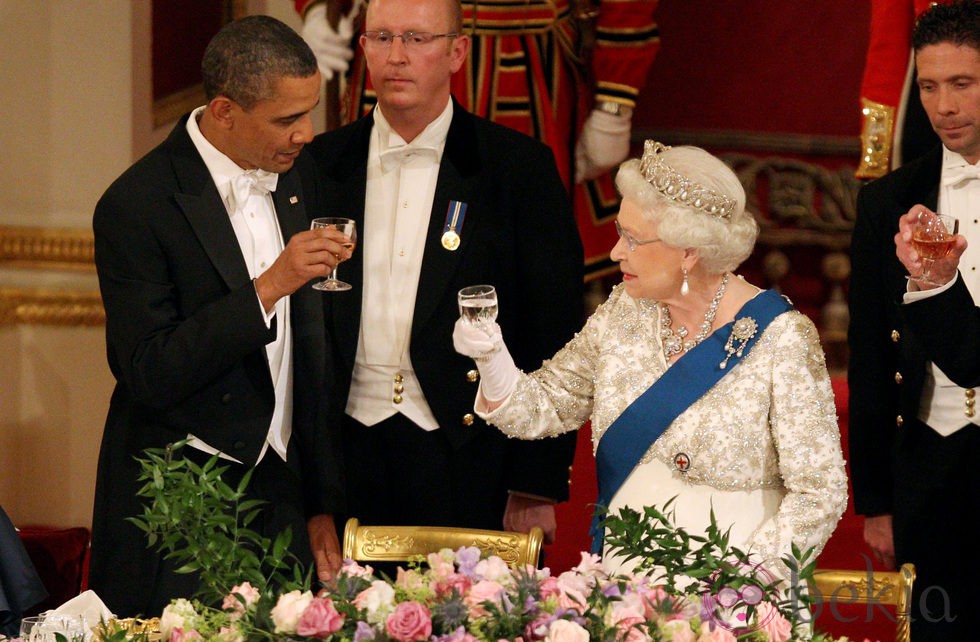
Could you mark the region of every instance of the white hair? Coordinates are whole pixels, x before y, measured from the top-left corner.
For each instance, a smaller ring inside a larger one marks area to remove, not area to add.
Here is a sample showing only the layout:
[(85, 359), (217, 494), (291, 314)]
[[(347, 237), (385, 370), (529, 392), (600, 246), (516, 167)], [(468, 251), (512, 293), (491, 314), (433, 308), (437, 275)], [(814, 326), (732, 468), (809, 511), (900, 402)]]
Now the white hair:
[(616, 184), (620, 194), (638, 204), (645, 219), (656, 223), (658, 237), (672, 247), (696, 249), (701, 264), (708, 273), (720, 274), (734, 269), (751, 255), (759, 230), (755, 218), (745, 210), (745, 192), (735, 173), (722, 161), (701, 148), (690, 146), (678, 146), (659, 153), (663, 161), (675, 171), (706, 188), (735, 200), (736, 204), (730, 219), (724, 219), (692, 206), (670, 199), (645, 180), (639, 170), (640, 160), (629, 159), (620, 166), (616, 179)]

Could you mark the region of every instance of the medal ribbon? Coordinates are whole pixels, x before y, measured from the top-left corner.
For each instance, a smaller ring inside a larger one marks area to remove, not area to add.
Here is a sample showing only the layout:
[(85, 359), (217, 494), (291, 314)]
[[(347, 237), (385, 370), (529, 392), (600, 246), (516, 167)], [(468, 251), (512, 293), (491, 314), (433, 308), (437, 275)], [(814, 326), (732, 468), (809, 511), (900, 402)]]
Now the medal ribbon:
[(453, 200), (448, 205), (446, 221), (444, 227), (444, 234), (448, 232), (458, 235), (458, 230), (462, 227), (467, 207), (467, 203)]

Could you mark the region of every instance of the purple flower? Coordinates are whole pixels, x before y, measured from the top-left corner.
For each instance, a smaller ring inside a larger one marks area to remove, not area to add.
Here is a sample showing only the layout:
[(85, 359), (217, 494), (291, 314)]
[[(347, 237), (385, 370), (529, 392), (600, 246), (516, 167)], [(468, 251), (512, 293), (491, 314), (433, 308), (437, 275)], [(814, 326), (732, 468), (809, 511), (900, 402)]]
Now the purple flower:
[(462, 547), (456, 551), (455, 559), (459, 573), (471, 578), (474, 577), (476, 567), (481, 558), (481, 550), (475, 547)]
[(358, 621), (353, 638), (354, 642), (370, 642), (374, 640), (376, 635), (374, 628), (364, 621)]
[(509, 595), (505, 592), (501, 594), (501, 603), (502, 609), (504, 613), (512, 613), (514, 609), (514, 604)]
[(622, 593), (618, 584), (614, 582), (604, 585), (601, 590), (602, 594), (606, 597), (621, 597)]

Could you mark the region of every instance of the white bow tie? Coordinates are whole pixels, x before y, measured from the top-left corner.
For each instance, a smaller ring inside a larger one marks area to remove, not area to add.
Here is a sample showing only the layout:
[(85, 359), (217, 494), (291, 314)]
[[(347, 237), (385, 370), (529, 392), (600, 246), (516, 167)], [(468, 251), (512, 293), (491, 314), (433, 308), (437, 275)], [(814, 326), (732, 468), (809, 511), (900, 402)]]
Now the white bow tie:
[(409, 144), (390, 148), (381, 152), (380, 157), (381, 166), (383, 172), (388, 172), (398, 167), (402, 164), (416, 157), (427, 157), (433, 160), (437, 160), (438, 154), (436, 147)]
[(943, 168), (942, 181), (942, 186), (957, 186), (964, 182), (976, 179), (980, 179), (980, 166), (974, 165), (961, 165), (963, 166), (947, 167)]
[(251, 193), (262, 195), (275, 191), (279, 174), (258, 169), (245, 171), (231, 179), (231, 210), (236, 211), (244, 206)]

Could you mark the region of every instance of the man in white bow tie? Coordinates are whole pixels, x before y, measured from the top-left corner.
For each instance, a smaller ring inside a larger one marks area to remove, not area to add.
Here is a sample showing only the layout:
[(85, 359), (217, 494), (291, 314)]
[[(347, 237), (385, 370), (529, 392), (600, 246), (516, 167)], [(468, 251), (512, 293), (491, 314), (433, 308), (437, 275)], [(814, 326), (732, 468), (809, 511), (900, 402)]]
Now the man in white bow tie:
[[(918, 90), (927, 115), (942, 144), (928, 154), (865, 186), (858, 195), (857, 216), (851, 247), (849, 405), (850, 458), (856, 511), (865, 516), (865, 539), (877, 557), (888, 567), (907, 562), (915, 563), (917, 573), (912, 608), (912, 640), (965, 640), (974, 638), (978, 622), (975, 586), (969, 570), (977, 560), (975, 520), (980, 486), (980, 417), (975, 406), (977, 378), (963, 375), (967, 324), (975, 321), (974, 301), (980, 296), (980, 183), (977, 165), (980, 160), (980, 2), (959, 0), (948, 5), (935, 5), (921, 15), (913, 36)], [(934, 212), (958, 218), (961, 233), (947, 259), (934, 264), (932, 274), (944, 285), (937, 287), (923, 281), (921, 259), (910, 246), (913, 221)]]
[(107, 358), (116, 380), (100, 453), (93, 526), (90, 585), (118, 616), (156, 616), (171, 599), (196, 593), (196, 576), (174, 574), (172, 564), (147, 547), (145, 535), (125, 519), (141, 514), (135, 458), (145, 449), (190, 439), (181, 453), (200, 464), (216, 453), (229, 467), (222, 479), (232, 487), (254, 465), (246, 496), (268, 502), (251, 528), (271, 538), (288, 525), (293, 533), (291, 550), (305, 563), (316, 561), (320, 577), (330, 577), (340, 566), (340, 549), (332, 514), (343, 509), (341, 462), (325, 405), (330, 368), (325, 349), (321, 294), (306, 286), (350, 254), (341, 244), (348, 239), (335, 230), (310, 230), (309, 216), (319, 209), (311, 160), (302, 149), (314, 136), (309, 114), (319, 100), (321, 80), (315, 57), (303, 40), (284, 24), (266, 16), (253, 16), (228, 24), (210, 41), (201, 68), (208, 102), (180, 120), (168, 139), (116, 179), (100, 200), (94, 213), (95, 258), (106, 315)]
[(503, 334), (520, 346), (514, 360), (536, 367), (569, 339), (582, 319), (582, 248), (551, 149), (527, 136), (467, 113), (450, 94), (451, 78), (466, 60), (471, 38), (461, 32), (461, 8), (458, 0), (371, 0), (366, 13), (366, 30), (360, 40), (379, 102), (375, 110), (352, 124), (319, 136), (310, 147), (320, 169), (327, 215), (355, 218), (361, 234), (361, 245), (343, 269), (354, 290), (326, 298), (327, 324), (337, 362), (338, 377), (350, 387), (336, 386), (331, 400), (345, 416), (343, 433), (350, 514), (367, 524), (442, 525), (526, 531), (541, 526), (550, 540), (555, 534), (554, 503), (568, 497), (568, 467), (575, 448), (574, 436), (535, 442), (511, 441), (473, 415), (472, 402), (478, 375), (471, 362), (454, 351), (451, 336), (458, 315), (457, 292), (466, 285), (491, 284), (497, 289)]

